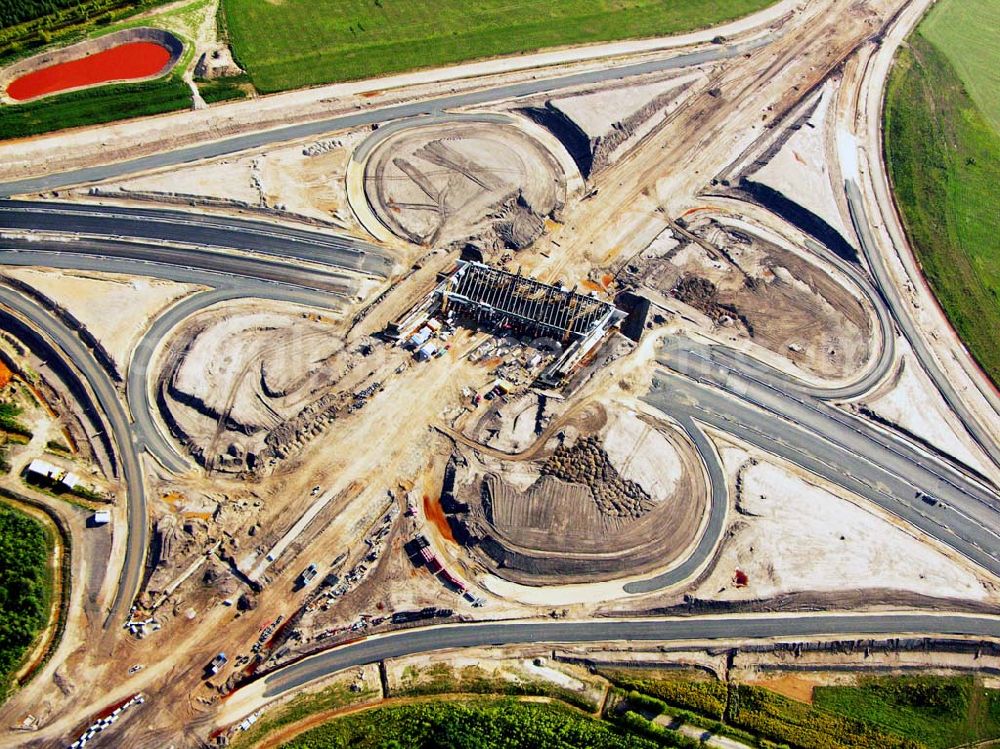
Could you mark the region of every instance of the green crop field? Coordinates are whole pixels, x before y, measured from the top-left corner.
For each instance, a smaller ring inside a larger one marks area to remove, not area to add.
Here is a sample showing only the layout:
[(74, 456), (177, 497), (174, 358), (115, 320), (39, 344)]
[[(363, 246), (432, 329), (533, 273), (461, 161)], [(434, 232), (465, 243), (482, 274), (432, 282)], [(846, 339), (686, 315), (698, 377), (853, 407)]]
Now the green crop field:
[(971, 676), (950, 678), (931, 676), (865, 678), (858, 687), (817, 687), (814, 692), (814, 703), (818, 707), (874, 725), (897, 734), (909, 737), (933, 749), (940, 749), (992, 739), (1000, 738), (1000, 691), (985, 689)]
[(604, 0), (480, 0), (474, 3), (456, 0), (223, 0), (222, 9), (234, 54), (260, 91), (270, 92), (494, 56), (525, 52), (554, 46), (673, 34), (720, 23), (769, 6), (774, 0)]
[[(1000, 82), (995, 74), (995, 46), (1000, 37), (1000, 0), (941, 0), (900, 54), (890, 80), (885, 109), (885, 151), (895, 195), (908, 234), (926, 276), (956, 331), (993, 381), (1000, 384), (1000, 348), (996, 332), (1000, 329), (1000, 241), (1000, 128), (992, 122), (997, 115)], [(965, 34), (967, 25), (982, 33), (975, 43)], [(969, 8), (978, 7), (978, 16)]]
[(163, 113), (191, 106), (191, 91), (176, 73), (163, 79), (137, 84), (114, 84), (53, 96), (22, 104), (0, 105), (0, 139), (25, 137), (58, 129), (105, 123), (122, 119)]

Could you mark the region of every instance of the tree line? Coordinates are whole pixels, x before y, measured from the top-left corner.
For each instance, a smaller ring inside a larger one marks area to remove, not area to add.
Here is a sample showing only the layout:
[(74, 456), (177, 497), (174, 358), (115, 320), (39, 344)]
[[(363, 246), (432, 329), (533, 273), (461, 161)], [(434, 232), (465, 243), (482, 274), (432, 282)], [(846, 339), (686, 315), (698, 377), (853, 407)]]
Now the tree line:
[(50, 15), (71, 7), (91, 4), (78, 0), (0, 0), (0, 27), (9, 27)]
[(49, 535), (44, 527), (34, 519), (0, 504), (0, 700), (5, 696), (11, 676), (39, 631), (47, 621), (50, 592), (48, 588), (48, 559), (51, 545)]

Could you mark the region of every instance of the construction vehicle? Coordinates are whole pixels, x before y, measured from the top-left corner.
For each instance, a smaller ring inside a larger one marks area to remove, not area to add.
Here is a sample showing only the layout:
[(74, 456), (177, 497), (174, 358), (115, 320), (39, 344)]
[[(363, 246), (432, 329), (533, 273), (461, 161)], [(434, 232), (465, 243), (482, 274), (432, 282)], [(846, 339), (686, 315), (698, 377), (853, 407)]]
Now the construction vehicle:
[(304, 587), (310, 583), (315, 578), (318, 573), (318, 569), (315, 564), (311, 564), (303, 570), (299, 577), (299, 583), (300, 587)]
[(224, 652), (219, 652), (208, 665), (206, 669), (210, 675), (216, 675), (228, 661), (228, 659)]

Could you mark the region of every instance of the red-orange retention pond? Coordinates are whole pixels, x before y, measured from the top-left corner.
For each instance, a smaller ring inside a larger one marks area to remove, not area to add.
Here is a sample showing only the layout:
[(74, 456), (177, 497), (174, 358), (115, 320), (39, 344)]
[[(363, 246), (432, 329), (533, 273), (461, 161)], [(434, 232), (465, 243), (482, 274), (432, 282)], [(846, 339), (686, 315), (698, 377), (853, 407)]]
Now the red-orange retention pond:
[(22, 101), (61, 91), (109, 82), (142, 79), (154, 76), (165, 70), (172, 63), (172, 53), (165, 45), (152, 41), (132, 41), (79, 58), (51, 65), (28, 73), (13, 80), (6, 88), (7, 95), (13, 100)]

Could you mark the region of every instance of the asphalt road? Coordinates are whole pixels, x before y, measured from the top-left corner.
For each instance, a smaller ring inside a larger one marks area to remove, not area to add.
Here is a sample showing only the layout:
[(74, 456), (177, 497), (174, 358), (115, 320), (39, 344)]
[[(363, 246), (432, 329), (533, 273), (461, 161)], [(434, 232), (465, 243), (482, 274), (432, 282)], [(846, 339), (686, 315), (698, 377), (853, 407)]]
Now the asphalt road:
[(703, 564), (707, 563), (711, 558), (724, 530), (729, 501), (729, 493), (724, 469), (714, 446), (691, 417), (686, 414), (676, 414), (676, 421), (693, 443), (707, 470), (710, 490), (708, 522), (693, 552), (679, 565), (653, 577), (625, 584), (623, 589), (628, 593), (635, 594), (647, 593), (688, 580), (696, 574)]
[(123, 570), (113, 602), (104, 623), (105, 628), (120, 623), (138, 592), (149, 537), (145, 489), (138, 453), (132, 439), (128, 418), (109, 377), (80, 339), (37, 303), (7, 288), (0, 286), (0, 304), (17, 312), (50, 339), (56, 348), (81, 372), (104, 414), (114, 438), (129, 501), (127, 507), (128, 529), (126, 552)]
[[(40, 243), (34, 242), (24, 250), (7, 249), (13, 242), (6, 240), (0, 242), (0, 266), (39, 267), (100, 272), (110, 272), (143, 277), (150, 277), (211, 287), (240, 289), (243, 297), (270, 299), (341, 312), (344, 307), (342, 292), (322, 291), (294, 284), (290, 285), (256, 278), (234, 277), (193, 267), (171, 265), (128, 258), (111, 258), (97, 254), (71, 252), (55, 251), (37, 249)], [(108, 244), (101, 243), (101, 249)]]
[[(196, 246), (209, 253), (211, 248), (244, 250), (285, 260), (291, 258), (329, 267), (386, 278), (392, 273), (393, 257), (385, 249), (357, 239), (277, 224), (208, 214), (155, 208), (139, 208), (28, 201), (0, 201), (0, 230), (13, 230), (75, 234), (104, 238), (127, 238), (165, 244)], [(200, 261), (189, 261), (194, 265), (201, 266)]]
[(347, 668), (391, 658), (446, 649), (533, 643), (580, 643), (621, 641), (696, 641), (725, 639), (742, 641), (769, 638), (812, 638), (834, 636), (849, 639), (879, 636), (963, 635), (1000, 639), (1000, 618), (989, 616), (944, 615), (882, 612), (862, 615), (759, 615), (642, 620), (615, 620), (522, 622), (448, 625), (400, 631), (370, 638), (323, 652), (282, 668), (265, 677), (264, 697), (269, 699), (293, 691), (314, 680)]
[(138, 441), (155, 459), (174, 474), (179, 474), (193, 467), (190, 459), (180, 453), (174, 442), (166, 437), (156, 422), (154, 406), (150, 398), (151, 392), (150, 362), (161, 341), (180, 323), (200, 310), (224, 301), (245, 298), (246, 290), (242, 288), (221, 288), (192, 295), (171, 307), (158, 317), (142, 336), (135, 349), (129, 367), (126, 380), (127, 400), (134, 419), (133, 427)]
[(106, 272), (127, 272), (125, 268), (135, 269), (138, 275), (213, 286), (226, 285), (246, 287), (248, 296), (267, 286), (281, 286), (320, 292), (328, 296), (326, 307), (333, 301), (339, 304), (354, 293), (356, 286), (355, 280), (338, 272), (326, 272), (289, 263), (244, 255), (214, 252), (196, 248), (180, 248), (137, 241), (105, 239), (101, 240), (79, 239), (58, 240), (10, 237), (0, 240), (3, 264), (12, 265), (57, 267)]
[[(676, 418), (686, 416), (724, 431), (791, 462), (869, 500), (949, 546), (992, 573), (1000, 576), (1000, 507), (996, 495), (964, 475), (905, 444), (884, 442), (860, 422), (845, 422), (831, 414), (825, 405), (808, 397), (785, 393), (735, 370), (679, 349), (666, 353), (660, 361), (685, 376), (666, 371), (658, 372), (646, 402)], [(915, 496), (921, 490), (941, 500), (933, 507)]]
[(951, 409), (959, 418), (971, 436), (996, 465), (1000, 467), (1000, 439), (983, 427), (966, 406), (937, 363), (918, 331), (888, 272), (883, 259), (873, 238), (859, 187), (851, 178), (844, 181), (851, 219), (862, 246), (863, 251), (877, 283), (896, 321), (921, 364)]
[(138, 172), (184, 164), (266, 146), (271, 144), (312, 137), (339, 130), (367, 126), (391, 120), (430, 114), (448, 109), (457, 109), (499, 100), (539, 94), (571, 86), (583, 85), (698, 65), (739, 56), (769, 43), (774, 35), (768, 34), (745, 44), (710, 47), (701, 51), (619, 67), (607, 67), (593, 71), (549, 78), (542, 78), (433, 99), (363, 111), (317, 121), (252, 133), (117, 163), (53, 174), (0, 184), (0, 195), (9, 196), (42, 192), (68, 186), (111, 179)]

